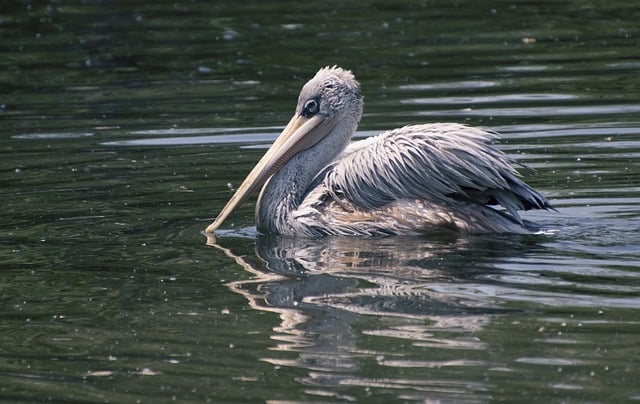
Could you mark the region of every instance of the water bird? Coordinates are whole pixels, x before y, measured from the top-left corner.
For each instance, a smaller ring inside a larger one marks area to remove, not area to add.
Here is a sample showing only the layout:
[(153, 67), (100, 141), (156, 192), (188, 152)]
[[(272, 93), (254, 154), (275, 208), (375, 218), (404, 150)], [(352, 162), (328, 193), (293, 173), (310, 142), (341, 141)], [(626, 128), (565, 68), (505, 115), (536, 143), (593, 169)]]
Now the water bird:
[(464, 233), (531, 233), (537, 230), (535, 224), (521, 218), (517, 211), (533, 209), (552, 209), (548, 200), (520, 179), (520, 175), (513, 166), (516, 162), (491, 144), (498, 135), (490, 131), (457, 123), (436, 123), (409, 125), (350, 143), (363, 113), (363, 100), (359, 85), (351, 71), (335, 66), (322, 68), (302, 87), (294, 115), (273, 144), (250, 172), (215, 220), (205, 229), (212, 234), (250, 194), (253, 190), (262, 185), (256, 207), (256, 227), (260, 233), (300, 236), (349, 235), (362, 236), (423, 234), (436, 231), (447, 230)]

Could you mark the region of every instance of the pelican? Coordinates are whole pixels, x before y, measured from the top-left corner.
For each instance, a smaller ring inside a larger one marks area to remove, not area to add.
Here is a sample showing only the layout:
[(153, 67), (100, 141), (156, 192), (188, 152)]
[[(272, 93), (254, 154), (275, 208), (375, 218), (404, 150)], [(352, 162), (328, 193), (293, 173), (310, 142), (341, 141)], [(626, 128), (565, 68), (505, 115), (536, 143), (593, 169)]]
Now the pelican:
[(464, 233), (530, 233), (538, 230), (533, 223), (521, 219), (517, 210), (552, 209), (547, 199), (521, 180), (519, 174), (512, 165), (514, 161), (490, 143), (497, 135), (486, 130), (453, 123), (440, 123), (409, 125), (349, 144), (362, 116), (363, 102), (359, 85), (351, 71), (334, 66), (321, 68), (314, 77), (302, 87), (294, 115), (276, 140), (248, 175), (214, 221), (206, 228), (205, 233), (213, 233), (250, 194), (256, 188), (263, 184), (256, 206), (257, 229), (260, 233), (299, 236), (347, 235), (366, 236), (423, 234), (444, 229)]

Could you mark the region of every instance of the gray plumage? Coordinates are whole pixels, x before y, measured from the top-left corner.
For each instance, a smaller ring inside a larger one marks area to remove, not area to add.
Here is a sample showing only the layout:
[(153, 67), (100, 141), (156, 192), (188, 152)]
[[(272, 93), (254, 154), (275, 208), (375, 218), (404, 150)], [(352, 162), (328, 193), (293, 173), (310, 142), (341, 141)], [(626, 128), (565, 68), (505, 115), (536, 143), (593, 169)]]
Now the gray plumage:
[[(254, 187), (265, 181), (256, 209), (257, 228), (260, 232), (308, 236), (417, 234), (444, 229), (470, 233), (500, 232), (527, 233), (534, 231), (536, 226), (521, 219), (517, 210), (550, 209), (549, 202), (520, 179), (511, 159), (491, 144), (497, 135), (484, 130), (454, 123), (439, 123), (408, 126), (383, 133), (377, 136), (349, 144), (362, 114), (362, 99), (357, 82), (350, 72), (337, 67), (322, 68), (302, 89), (294, 117), (283, 133), (250, 174), (216, 221), (206, 231), (213, 231), (248, 194)], [(502, 206), (502, 210), (493, 209), (494, 204)]]

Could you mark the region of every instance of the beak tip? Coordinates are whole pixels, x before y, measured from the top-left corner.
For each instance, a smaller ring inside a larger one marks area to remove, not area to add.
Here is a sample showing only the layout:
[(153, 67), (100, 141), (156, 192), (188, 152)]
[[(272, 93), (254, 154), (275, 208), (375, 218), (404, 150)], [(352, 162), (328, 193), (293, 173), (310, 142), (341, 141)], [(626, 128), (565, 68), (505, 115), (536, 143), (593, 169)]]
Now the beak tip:
[(204, 231), (207, 235), (211, 235), (215, 233), (215, 231), (219, 226), (215, 221), (208, 226), (206, 228)]

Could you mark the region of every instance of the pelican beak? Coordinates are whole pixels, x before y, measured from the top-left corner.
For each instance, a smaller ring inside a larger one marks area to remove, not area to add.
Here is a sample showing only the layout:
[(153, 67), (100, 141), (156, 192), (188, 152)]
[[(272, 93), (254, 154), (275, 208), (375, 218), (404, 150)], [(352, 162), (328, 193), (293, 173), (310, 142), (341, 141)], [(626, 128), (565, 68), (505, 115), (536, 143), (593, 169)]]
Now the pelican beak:
[(214, 221), (205, 229), (205, 233), (213, 233), (238, 206), (243, 203), (253, 190), (264, 183), (268, 178), (281, 168), (296, 154), (313, 146), (334, 128), (324, 114), (318, 114), (308, 118), (296, 114), (290, 121), (274, 143), (251, 171)]

